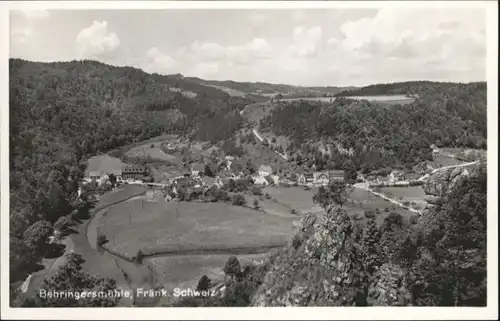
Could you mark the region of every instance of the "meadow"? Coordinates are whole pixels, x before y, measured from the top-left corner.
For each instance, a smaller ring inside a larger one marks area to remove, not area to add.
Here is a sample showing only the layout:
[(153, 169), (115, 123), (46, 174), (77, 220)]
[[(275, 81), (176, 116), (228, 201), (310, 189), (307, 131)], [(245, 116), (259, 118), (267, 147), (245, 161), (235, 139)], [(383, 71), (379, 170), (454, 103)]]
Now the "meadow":
[(361, 221), (365, 220), (364, 215), (364, 211), (376, 211), (378, 208), (379, 213), (376, 217), (377, 223), (380, 225), (387, 216), (392, 212), (400, 213), (406, 221), (415, 214), (394, 204), (363, 189), (355, 187), (349, 196), (349, 201), (344, 205), (344, 209), (349, 213), (352, 218), (358, 219)]
[(140, 248), (146, 255), (158, 253), (187, 253), (223, 250), (248, 247), (263, 247), (285, 244), (291, 234), (293, 218), (284, 218), (247, 208), (234, 206), (222, 203), (172, 202), (167, 203), (162, 200), (155, 202), (139, 199), (135, 199), (112, 207), (99, 221), (99, 233), (106, 235), (109, 241), (107, 245), (110, 249), (134, 257)]
[[(407, 201), (411, 203), (411, 202), (415, 202), (420, 209), (424, 208), (427, 203), (425, 202), (424, 198), (425, 194), (423, 190), (420, 186), (411, 186), (407, 187), (384, 187), (380, 189), (380, 192), (389, 197), (403, 202)], [(416, 207), (412, 206), (414, 208)]]
[(321, 207), (313, 202), (313, 190), (305, 190), (301, 187), (266, 187), (263, 189), (263, 193), (268, 193), (276, 202), (285, 206), (291, 209), (295, 209), (298, 213), (302, 213), (315, 212), (321, 211)]

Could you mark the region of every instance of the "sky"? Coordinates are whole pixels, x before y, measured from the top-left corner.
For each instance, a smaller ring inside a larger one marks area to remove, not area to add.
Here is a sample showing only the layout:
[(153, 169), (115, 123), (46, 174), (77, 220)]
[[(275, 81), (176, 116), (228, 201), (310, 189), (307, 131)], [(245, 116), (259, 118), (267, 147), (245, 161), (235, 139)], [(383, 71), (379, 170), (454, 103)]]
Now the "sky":
[(378, 83), (418, 80), (469, 82), (486, 80), (486, 10), (477, 8), (385, 8), (379, 9), (212, 9), (138, 10), (62, 10), (10, 11), (10, 57), (37, 61), (66, 61), (76, 59), (94, 59), (113, 65), (138, 67), (150, 73), (170, 74), (179, 73), (188, 76), (214, 80), (254, 81), (310, 86), (360, 86)]

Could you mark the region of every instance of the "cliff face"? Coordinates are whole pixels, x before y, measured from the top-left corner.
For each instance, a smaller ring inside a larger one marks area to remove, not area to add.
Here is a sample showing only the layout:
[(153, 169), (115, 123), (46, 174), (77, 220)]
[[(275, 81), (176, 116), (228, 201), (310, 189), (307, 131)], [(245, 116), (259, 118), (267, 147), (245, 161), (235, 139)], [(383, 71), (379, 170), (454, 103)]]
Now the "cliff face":
[(436, 172), (429, 177), (423, 188), (425, 193), (425, 200), (427, 203), (426, 207), (422, 213), (421, 220), (420, 220), (424, 227), (429, 224), (433, 224), (434, 217), (433, 213), (440, 208), (444, 201), (445, 197), (463, 177), (473, 174), (478, 169), (475, 167), (458, 167), (454, 168), (451, 168)]
[(374, 280), (369, 287), (368, 304), (372, 306), (408, 306), (411, 299), (411, 296), (406, 287), (404, 273), (400, 267), (396, 265), (385, 263), (387, 264), (382, 265), (375, 275)]
[(252, 305), (257, 306), (347, 306), (354, 305), (356, 301), (359, 278), (356, 273), (358, 266), (356, 251), (351, 238), (352, 228), (351, 221), (345, 212), (339, 209), (330, 207), (325, 215), (308, 214), (303, 220), (289, 247), (285, 249), (275, 258), (271, 268), (264, 279), (263, 283), (254, 295)]

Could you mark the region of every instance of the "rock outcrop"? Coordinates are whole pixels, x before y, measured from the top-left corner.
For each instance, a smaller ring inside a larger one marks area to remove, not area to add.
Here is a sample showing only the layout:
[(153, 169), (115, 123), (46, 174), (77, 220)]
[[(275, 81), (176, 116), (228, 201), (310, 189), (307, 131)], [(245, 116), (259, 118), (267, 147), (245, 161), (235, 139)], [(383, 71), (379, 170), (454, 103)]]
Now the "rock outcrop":
[(368, 294), (368, 304), (372, 306), (408, 306), (411, 299), (411, 295), (405, 286), (404, 271), (399, 266), (386, 263), (380, 267), (375, 275), (374, 282), (371, 283)]
[(423, 187), (425, 194), (424, 198), (427, 204), (421, 215), (420, 221), (422, 226), (425, 226), (435, 224), (434, 219), (434, 213), (443, 205), (445, 198), (462, 178), (473, 173), (478, 169), (475, 165), (470, 167), (458, 167), (441, 170), (431, 174)]
[(308, 214), (302, 221), (301, 227), (294, 236), (289, 247), (285, 248), (275, 259), (262, 284), (254, 295), (252, 303), (253, 306), (350, 306), (356, 303), (359, 278), (356, 271), (359, 271), (356, 252), (351, 235), (352, 231), (351, 221), (346, 212), (337, 208), (330, 207), (325, 215)]

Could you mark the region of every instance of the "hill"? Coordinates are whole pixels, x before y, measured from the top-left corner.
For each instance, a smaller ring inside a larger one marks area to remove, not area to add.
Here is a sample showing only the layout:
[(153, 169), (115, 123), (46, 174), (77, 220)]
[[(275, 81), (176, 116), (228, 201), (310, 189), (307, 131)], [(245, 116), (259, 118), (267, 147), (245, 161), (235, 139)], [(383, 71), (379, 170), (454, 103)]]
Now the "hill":
[[(389, 106), (382, 103), (365, 101), (356, 101), (340, 97), (330, 104), (307, 101), (278, 102), (259, 115), (260, 121), (259, 127), (262, 132), (271, 132), (277, 136), (286, 136), (294, 143), (289, 152), (295, 160), (299, 158), (301, 162), (310, 160), (315, 163), (333, 163), (340, 168), (346, 167), (345, 161), (353, 162), (357, 170), (369, 171), (384, 167), (411, 167), (419, 162), (432, 159), (430, 145), (434, 144), (440, 147), (449, 147), (486, 148), (487, 139), (486, 124), (487, 118), (486, 83), (458, 84), (440, 84), (425, 82), (419, 90), (419, 96), (414, 102), (404, 105), (394, 104)], [(351, 157), (344, 156), (336, 148), (327, 160), (319, 156), (317, 143), (322, 141), (334, 146), (339, 146), (344, 149), (352, 149)], [(401, 88), (407, 86), (402, 83)]]
[(416, 81), (415, 81), (409, 81), (405, 82), (389, 83), (371, 85), (359, 88), (349, 89), (351, 90), (344, 90), (334, 95), (337, 97), (362, 96), (387, 95), (407, 95), (411, 96), (418, 95), (426, 95), (440, 93), (458, 85), (457, 83), (447, 82)]
[(187, 79), (199, 83), (216, 87), (221, 87), (228, 88), (239, 91), (240, 93), (265, 95), (266, 94), (278, 94), (287, 95), (292, 94), (305, 96), (310, 95), (336, 94), (343, 91), (354, 90), (357, 87), (341, 87), (327, 86), (323, 87), (317, 86), (297, 86), (282, 84), (275, 84), (260, 82), (239, 82), (228, 80), (224, 81), (204, 80), (194, 77), (186, 78)]

